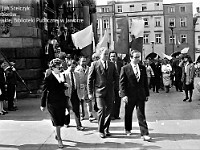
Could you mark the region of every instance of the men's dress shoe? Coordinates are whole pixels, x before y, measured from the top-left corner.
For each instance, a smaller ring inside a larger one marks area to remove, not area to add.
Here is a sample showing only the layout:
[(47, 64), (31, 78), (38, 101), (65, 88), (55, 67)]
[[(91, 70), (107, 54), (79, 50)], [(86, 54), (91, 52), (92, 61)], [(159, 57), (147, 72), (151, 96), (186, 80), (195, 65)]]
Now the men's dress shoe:
[(111, 117), (111, 120), (115, 120), (115, 117)]
[(8, 108), (8, 111), (16, 111), (16, 109), (14, 108)]
[(111, 133), (109, 131), (105, 131), (105, 135), (107, 136), (111, 136)]
[(91, 122), (95, 120), (95, 118), (91, 117), (89, 117), (89, 121)]
[(152, 138), (150, 136), (146, 135), (145, 135), (141, 137), (144, 141), (150, 141)]
[(104, 133), (99, 133), (99, 135), (101, 138), (105, 138), (106, 137)]
[(70, 126), (68, 125), (64, 125), (65, 128), (68, 128)]
[(189, 99), (190, 98), (187, 98), (183, 99), (183, 101), (185, 101)]
[(115, 119), (122, 119), (119, 117), (115, 117)]
[(14, 109), (18, 110), (18, 107), (17, 106), (13, 106)]
[(129, 136), (131, 135), (131, 131), (126, 131), (126, 135)]
[(190, 98), (188, 102), (192, 102), (192, 98), (191, 100)]
[(83, 131), (86, 129), (84, 127), (80, 126), (76, 128), (78, 129), (76, 130)]

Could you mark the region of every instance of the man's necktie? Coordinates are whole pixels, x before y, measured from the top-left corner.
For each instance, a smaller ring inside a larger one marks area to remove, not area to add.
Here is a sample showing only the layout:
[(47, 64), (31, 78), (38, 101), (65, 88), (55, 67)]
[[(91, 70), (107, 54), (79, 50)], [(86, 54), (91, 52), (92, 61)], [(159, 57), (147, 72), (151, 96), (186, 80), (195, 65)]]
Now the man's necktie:
[(75, 90), (75, 86), (74, 81), (73, 72), (71, 70), (71, 76), (72, 88), (72, 92), (76, 91)]
[(105, 60), (104, 63), (104, 69), (107, 70), (107, 64)]
[(139, 74), (137, 66), (135, 66), (135, 75), (138, 82), (139, 80)]

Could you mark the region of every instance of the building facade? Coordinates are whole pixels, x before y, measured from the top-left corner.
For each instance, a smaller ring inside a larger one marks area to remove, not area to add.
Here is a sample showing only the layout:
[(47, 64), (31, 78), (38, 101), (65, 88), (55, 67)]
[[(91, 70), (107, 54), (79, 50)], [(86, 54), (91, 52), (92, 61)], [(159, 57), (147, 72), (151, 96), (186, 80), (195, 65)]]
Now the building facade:
[(195, 37), (195, 63), (197, 60), (197, 58), (199, 62), (200, 58), (200, 11), (198, 6), (197, 8), (197, 12), (194, 16), (195, 20), (195, 25), (194, 23), (195, 27), (194, 31)]
[(165, 44), (166, 42), (165, 48), (166, 54), (170, 55), (175, 52), (180, 51), (184, 48), (187, 47), (189, 47), (189, 54), (192, 58), (194, 62), (195, 51), (194, 44), (194, 35), (193, 16), (193, 10), (192, 3), (174, 3), (172, 4), (164, 4), (164, 8), (165, 32)]
[(108, 47), (110, 43), (111, 45), (111, 41), (113, 41), (114, 31), (114, 16), (113, 5), (109, 4), (111, 5), (103, 5), (97, 6), (97, 32), (97, 36), (99, 40), (104, 36), (106, 30), (108, 34), (108, 44), (109, 42)]
[[(57, 31), (53, 30), (58, 27), (65, 25), (69, 28), (77, 27), (80, 30), (92, 23), (94, 24), (93, 29), (94, 27), (95, 41), (96, 39), (96, 7), (95, 9), (96, 3), (92, 0), (11, 0), (7, 1), (0, 1), (1, 8), (0, 19), (1, 26), (0, 31), (0, 52), (0, 58), (6, 57), (8, 61), (11, 59), (17, 61), (15, 66), (18, 71), (19, 75), (23, 78), (27, 86), (31, 91), (32, 93), (36, 93), (40, 86), (42, 82), (44, 76), (43, 72), (45, 71), (44, 62), (45, 56), (45, 45), (47, 44), (47, 40), (51, 37), (52, 34), (57, 34)], [(17, 87), (17, 93), (18, 97), (27, 97), (29, 94), (29, 92), (25, 86), (20, 82)], [(92, 48), (86, 51), (91, 51), (92, 56)]]
[[(163, 5), (162, 0), (138, 0), (136, 1), (110, 1), (109, 0), (108, 5), (103, 5), (97, 6), (97, 13), (99, 25), (98, 28), (98, 33), (101, 38), (103, 34), (106, 26), (105, 19), (104, 22), (102, 18), (106, 17), (108, 22), (110, 26), (109, 27), (110, 41), (112, 41), (116, 42), (118, 38), (120, 32), (117, 26), (117, 20), (123, 17), (128, 17), (129, 25), (129, 34), (131, 29), (132, 24), (132, 20), (135, 19), (141, 18), (143, 19), (145, 24), (144, 27), (143, 50), (143, 56), (144, 58), (149, 54), (153, 52), (157, 53), (161, 56), (165, 51), (164, 20), (163, 11)], [(131, 41), (131, 36), (129, 36), (129, 41)], [(108, 10), (110, 11), (108, 12), (104, 12)]]

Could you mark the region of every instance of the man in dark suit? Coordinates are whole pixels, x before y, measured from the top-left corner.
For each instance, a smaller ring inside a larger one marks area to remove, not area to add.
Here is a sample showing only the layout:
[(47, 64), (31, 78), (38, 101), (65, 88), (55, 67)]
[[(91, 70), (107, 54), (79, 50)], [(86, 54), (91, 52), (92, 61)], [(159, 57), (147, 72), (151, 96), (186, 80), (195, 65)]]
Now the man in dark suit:
[(149, 93), (146, 70), (145, 66), (139, 64), (140, 60), (141, 54), (140, 52), (136, 50), (132, 50), (130, 54), (130, 56), (131, 62), (128, 64), (122, 67), (120, 77), (120, 92), (123, 102), (124, 100), (125, 106), (125, 128), (127, 136), (131, 136), (132, 124), (132, 116), (134, 108), (136, 107), (137, 112), (137, 116), (140, 128), (141, 135), (144, 140), (149, 141), (151, 138), (147, 135), (149, 135), (148, 128), (146, 121), (145, 112), (145, 103), (148, 99)]
[(95, 95), (97, 105), (98, 109), (98, 130), (101, 138), (105, 138), (106, 136), (110, 136), (109, 128), (111, 119), (111, 115), (113, 102), (114, 92), (114, 84), (118, 84), (118, 77), (119, 77), (115, 66), (113, 62), (108, 61), (109, 55), (109, 50), (105, 48), (101, 48), (100, 51), (100, 58), (98, 61), (94, 61), (91, 65), (90, 69), (89, 69), (87, 86), (88, 90), (88, 98), (90, 99), (94, 99), (93, 95)]
[[(113, 107), (111, 117), (112, 120), (119, 119), (120, 119), (120, 115), (119, 117), (120, 112), (121, 102), (121, 98), (119, 96), (119, 85), (117, 88), (115, 85), (114, 90), (114, 96)], [(123, 65), (119, 60), (118, 62), (117, 53), (113, 51), (111, 51), (109, 56), (110, 60), (110, 61), (114, 63), (117, 70), (118, 74), (120, 74), (121, 68)]]

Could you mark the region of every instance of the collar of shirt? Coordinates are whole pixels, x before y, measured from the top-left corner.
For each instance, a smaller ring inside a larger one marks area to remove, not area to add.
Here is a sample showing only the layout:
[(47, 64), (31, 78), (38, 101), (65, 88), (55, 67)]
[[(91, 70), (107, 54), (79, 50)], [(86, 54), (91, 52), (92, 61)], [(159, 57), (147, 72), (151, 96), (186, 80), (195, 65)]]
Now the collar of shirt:
[(52, 73), (58, 81), (59, 83), (64, 82), (64, 77), (62, 73), (58, 74), (54, 73), (54, 71), (52, 71)]
[(136, 73), (136, 67), (138, 72), (139, 78), (140, 76), (140, 71), (139, 66), (140, 65), (131, 63), (131, 65), (133, 69), (134, 73)]

